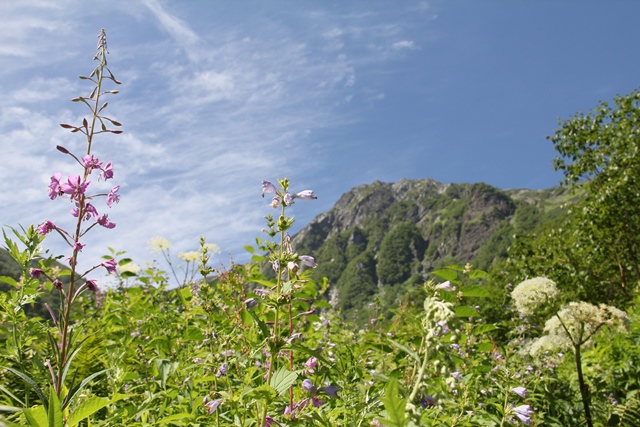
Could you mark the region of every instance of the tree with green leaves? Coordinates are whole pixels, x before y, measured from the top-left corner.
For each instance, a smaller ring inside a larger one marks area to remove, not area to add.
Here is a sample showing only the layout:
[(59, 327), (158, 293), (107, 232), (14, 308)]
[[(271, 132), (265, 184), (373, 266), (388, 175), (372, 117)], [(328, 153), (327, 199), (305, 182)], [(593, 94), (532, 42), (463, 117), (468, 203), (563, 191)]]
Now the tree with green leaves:
[(570, 185), (575, 192), (585, 192), (582, 201), (569, 207), (566, 222), (538, 233), (536, 237), (518, 241), (511, 250), (511, 263), (529, 276), (545, 275), (554, 279), (579, 299), (591, 302), (627, 303), (631, 298), (640, 276), (640, 92), (636, 90), (625, 96), (616, 96), (613, 107), (604, 101), (593, 111), (587, 114), (579, 113), (567, 120), (561, 120), (559, 128), (553, 136), (549, 137), (559, 155), (554, 160), (554, 168), (563, 172), (565, 185)]

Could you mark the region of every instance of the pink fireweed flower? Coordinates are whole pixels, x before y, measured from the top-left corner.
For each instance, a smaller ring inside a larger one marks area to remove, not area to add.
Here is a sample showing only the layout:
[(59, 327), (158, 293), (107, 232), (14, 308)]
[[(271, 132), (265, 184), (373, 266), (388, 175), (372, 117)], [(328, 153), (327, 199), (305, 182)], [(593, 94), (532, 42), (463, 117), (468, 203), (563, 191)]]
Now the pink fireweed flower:
[(45, 235), (52, 231), (56, 229), (56, 227), (53, 223), (52, 221), (47, 220), (38, 227), (38, 233), (41, 235)]
[(112, 222), (109, 221), (108, 216), (109, 215), (105, 214), (100, 217), (97, 218), (97, 223), (102, 226), (109, 229), (115, 228), (116, 224)]
[(73, 247), (74, 252), (81, 252), (82, 250), (86, 245), (79, 242), (74, 242)]
[(326, 403), (319, 398), (315, 396), (312, 396), (312, 403), (314, 407), (319, 407), (325, 404)]
[(76, 175), (69, 175), (67, 183), (61, 184), (61, 189), (64, 194), (70, 194), (71, 199), (78, 200), (80, 196), (84, 194), (91, 181), (82, 182), (81, 177)]
[(93, 292), (97, 292), (98, 290), (97, 284), (95, 280), (87, 280), (86, 283), (86, 288)]
[(111, 259), (103, 262), (102, 261), (101, 266), (105, 267), (108, 273), (112, 274), (116, 273), (117, 263), (115, 259)]
[(271, 416), (267, 415), (265, 419), (265, 427), (272, 427), (275, 425), (273, 424), (278, 425), (278, 424)]
[(112, 168), (112, 163), (110, 160), (105, 166), (104, 168), (101, 168), (101, 173), (99, 179), (99, 181), (102, 177), (105, 181), (112, 178), (114, 174)]
[(310, 357), (303, 365), (306, 369), (305, 368), (304, 373), (315, 373), (314, 369), (316, 368), (317, 364), (317, 358), (313, 357)]
[(119, 195), (116, 194), (121, 186), (114, 186), (107, 196), (107, 200), (106, 203), (109, 208), (111, 208), (113, 203), (118, 203), (119, 201)]
[(293, 197), (295, 198), (299, 198), (303, 200), (312, 200), (317, 199), (317, 196), (315, 195), (313, 190), (305, 190), (298, 193)]
[[(88, 203), (85, 205), (83, 217), (84, 220), (88, 220), (92, 217), (97, 218), (98, 217), (98, 213), (96, 209), (92, 204)], [(73, 216), (77, 218), (79, 214), (79, 209), (80, 207), (78, 203), (76, 203), (76, 207), (71, 210), (72, 217)]]
[(62, 194), (60, 186), (60, 183), (61, 173), (57, 172), (51, 177), (51, 181), (50, 183), (48, 192), (49, 196), (50, 199), (53, 200)]
[(32, 278), (36, 279), (40, 278), (43, 274), (45, 274), (44, 270), (43, 270), (39, 268), (30, 268), (29, 270), (29, 274)]
[(82, 158), (82, 162), (85, 168), (88, 169), (89, 173), (90, 173), (95, 169), (99, 169), (103, 163), (96, 158), (92, 155), (87, 155)]
[(264, 199), (264, 194), (267, 193), (277, 193), (277, 189), (274, 184), (268, 181), (264, 180), (262, 182), (262, 196)]
[(317, 267), (317, 263), (316, 263), (314, 258), (310, 256), (306, 255), (300, 255), (299, 258), (301, 263), (310, 267), (315, 268)]

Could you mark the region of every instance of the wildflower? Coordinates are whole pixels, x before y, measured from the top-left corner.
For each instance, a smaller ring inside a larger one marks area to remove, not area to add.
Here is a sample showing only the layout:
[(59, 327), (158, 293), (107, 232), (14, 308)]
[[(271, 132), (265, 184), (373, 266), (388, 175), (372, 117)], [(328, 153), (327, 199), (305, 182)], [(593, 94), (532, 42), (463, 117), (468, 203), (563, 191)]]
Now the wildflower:
[(510, 293), (515, 303), (517, 310), (526, 315), (533, 314), (536, 308), (556, 298), (559, 293), (556, 283), (549, 279), (542, 277), (536, 277), (522, 282)]
[(258, 288), (253, 291), (255, 295), (262, 297), (264, 297), (268, 296), (271, 292), (270, 290), (266, 289)]
[(193, 363), (199, 364), (204, 363), (204, 359), (200, 358), (201, 357), (197, 357), (193, 359)]
[(534, 412), (530, 409), (530, 405), (520, 405), (522, 406), (515, 407), (514, 410), (516, 416), (526, 425), (530, 425), (531, 421), (531, 417), (530, 417)]
[(510, 390), (515, 393), (521, 397), (526, 398), (528, 395), (526, 388), (519, 386), (520, 387), (515, 387)]
[(293, 202), (293, 198), (290, 193), (286, 193), (283, 199), (283, 201), (286, 206), (290, 206)]
[(329, 385), (322, 388), (322, 390), (329, 396), (333, 398), (338, 398), (338, 394), (339, 388), (335, 386), (331, 385)]
[(210, 399), (206, 396), (203, 400), (204, 407), (208, 410), (208, 415), (209, 415), (213, 414), (221, 403), (223, 399), (208, 400)]
[(79, 200), (79, 197), (85, 193), (87, 188), (91, 181), (82, 182), (80, 176), (74, 175), (73, 174), (68, 177), (67, 183), (62, 184), (60, 187), (61, 191), (65, 194), (69, 194), (72, 200)]
[(32, 278), (37, 279), (41, 277), (41, 275), (45, 274), (44, 270), (43, 270), (39, 268), (30, 268), (29, 270), (29, 274)]
[(276, 195), (272, 198), (272, 202), (269, 204), (274, 208), (278, 208), (280, 205), (282, 201), (282, 199), (281, 197)]
[(236, 352), (232, 349), (228, 349), (230, 350), (226, 350), (220, 353), (223, 357), (229, 357), (231, 356)]
[(307, 392), (311, 395), (313, 395), (317, 392), (317, 388), (310, 379), (305, 379), (302, 383), (302, 389)]
[(280, 264), (279, 260), (275, 260), (272, 264), (272, 267), (275, 272), (278, 273), (280, 269)]
[(246, 308), (249, 309), (256, 307), (258, 305), (258, 301), (254, 298), (250, 298), (244, 301), (244, 303)]
[(110, 160), (105, 166), (104, 168), (101, 168), (101, 174), (99, 178), (103, 178), (105, 181), (109, 179), (113, 178), (112, 162)]
[(277, 193), (277, 189), (276, 188), (271, 182), (264, 180), (262, 182), (262, 196), (264, 199), (264, 194), (267, 193)]
[(166, 239), (162, 237), (153, 237), (148, 243), (149, 249), (150, 247), (151, 252), (161, 252), (165, 250), (170, 250), (171, 246), (170, 242)]
[(452, 377), (458, 380), (462, 380), (463, 378), (462, 374), (461, 373), (456, 371), (451, 374)]
[(310, 256), (306, 255), (300, 255), (299, 258), (301, 263), (308, 266), (312, 268), (316, 268), (317, 267), (317, 263), (316, 263), (314, 258)]
[(198, 261), (200, 257), (200, 253), (195, 251), (190, 251), (186, 252), (181, 252), (178, 254), (178, 258), (186, 262), (194, 262)]
[(271, 427), (275, 424), (277, 424), (277, 423), (271, 416), (267, 415), (265, 419), (265, 427)]
[(61, 173), (57, 172), (51, 177), (51, 182), (48, 188), (50, 189), (48, 191), (49, 197), (52, 201), (53, 200), (61, 194), (60, 183)]
[(82, 250), (86, 245), (79, 242), (74, 242), (73, 247), (74, 252), (81, 252)]
[(82, 162), (85, 168), (88, 169), (89, 173), (90, 173), (95, 169), (99, 169), (102, 164), (99, 160), (92, 155), (87, 155), (82, 158)]
[(315, 396), (312, 396), (312, 403), (314, 407), (319, 407), (325, 404), (326, 403), (319, 398)]
[(314, 370), (317, 365), (317, 358), (313, 357), (311, 357), (302, 365), (306, 368), (308, 368), (303, 372), (308, 373), (312, 373), (316, 372)]
[(436, 285), (436, 289), (443, 290), (450, 292), (451, 292), (455, 291), (455, 287), (452, 286), (450, 282), (451, 281), (446, 281), (446, 282)]
[(318, 198), (314, 195), (314, 191), (312, 190), (305, 190), (303, 191), (298, 193), (293, 197), (295, 198), (299, 198), (303, 200), (313, 200)]
[(111, 208), (113, 203), (118, 203), (119, 201), (119, 195), (116, 194), (121, 186), (114, 186), (107, 196), (107, 198), (106, 203), (109, 208)]
[(59, 280), (57, 279), (53, 281), (52, 284), (57, 290), (62, 290), (62, 282)]
[(56, 228), (52, 221), (47, 220), (39, 226), (38, 227), (38, 233), (41, 235), (45, 235)]
[(216, 374), (216, 377), (221, 378), (219, 377), (226, 376), (228, 369), (228, 365), (225, 363), (223, 363), (219, 368)]
[(115, 259), (111, 259), (103, 262), (102, 261), (101, 266), (105, 267), (108, 273), (112, 274), (116, 273), (117, 263)]
[(420, 403), (423, 408), (425, 408), (429, 406), (436, 406), (437, 404), (436, 400), (431, 396), (431, 395), (427, 394), (421, 398)]
[(97, 223), (102, 226), (108, 229), (112, 229), (116, 227), (116, 223), (109, 221), (107, 213), (97, 218)]
[(97, 284), (95, 280), (87, 280), (85, 284), (86, 284), (87, 289), (88, 289), (93, 292), (97, 292), (98, 289)]

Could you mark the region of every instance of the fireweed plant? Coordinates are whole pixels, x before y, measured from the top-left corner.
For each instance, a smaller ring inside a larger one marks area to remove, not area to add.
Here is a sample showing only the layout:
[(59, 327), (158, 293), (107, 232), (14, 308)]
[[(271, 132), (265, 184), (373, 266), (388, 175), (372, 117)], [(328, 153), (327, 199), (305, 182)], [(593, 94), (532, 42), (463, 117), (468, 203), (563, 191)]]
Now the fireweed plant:
[[(83, 241), (86, 234), (97, 226), (110, 230), (116, 226), (98, 203), (100, 199), (104, 200), (104, 207), (109, 208), (119, 201), (118, 186), (113, 186), (109, 192), (90, 193), (92, 180), (107, 181), (114, 177), (113, 162), (104, 162), (95, 157), (92, 151), (94, 139), (98, 134), (107, 133), (119, 134), (123, 131), (112, 128), (122, 126), (119, 122), (103, 115), (108, 103), (103, 100), (104, 95), (117, 94), (117, 90), (105, 90), (103, 86), (107, 80), (120, 84), (107, 66), (107, 42), (105, 30), (101, 30), (98, 36), (97, 52), (93, 59), (98, 64), (88, 76), (80, 76), (80, 79), (92, 82), (94, 86), (88, 97), (80, 96), (71, 100), (85, 104), (90, 110), (90, 118), (84, 118), (80, 126), (61, 124), (63, 128), (82, 134), (86, 137), (86, 153), (77, 156), (59, 144), (57, 150), (73, 159), (82, 168), (79, 175), (72, 174), (64, 179), (59, 171), (53, 174), (48, 190), (50, 200), (65, 198), (71, 202), (70, 214), (76, 220), (72, 228), (67, 229), (49, 220), (44, 221), (36, 230), (43, 237), (55, 231), (69, 247), (71, 254), (66, 259), (69, 265), (68, 284), (64, 287), (62, 281), (41, 268), (31, 268), (28, 273), (32, 279), (46, 279), (59, 295), (59, 309), (47, 306), (55, 329), (48, 333), (53, 358), (45, 360), (44, 366), (50, 373), (51, 389), (48, 398), (29, 374), (7, 368), (17, 375), (36, 391), (43, 403), (42, 409), (49, 414), (50, 420), (67, 420), (68, 414), (65, 410), (79, 391), (89, 382), (105, 372), (99, 371), (79, 381), (75, 375), (67, 385), (66, 381), (73, 361), (82, 347), (82, 342), (78, 340), (72, 318), (74, 303), (85, 291), (98, 292), (97, 280), (87, 278), (88, 274), (99, 267), (110, 273), (115, 272), (117, 265), (114, 259), (103, 261), (82, 272), (77, 269), (80, 254), (86, 245)], [(24, 408), (24, 414), (31, 425), (37, 424), (38, 414), (35, 410)]]

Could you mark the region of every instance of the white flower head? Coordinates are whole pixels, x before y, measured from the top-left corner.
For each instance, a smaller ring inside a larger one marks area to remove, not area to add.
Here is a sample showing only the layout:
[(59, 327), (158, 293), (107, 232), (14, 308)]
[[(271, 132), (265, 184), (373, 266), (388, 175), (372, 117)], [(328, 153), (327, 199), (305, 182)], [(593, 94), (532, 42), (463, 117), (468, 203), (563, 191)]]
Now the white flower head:
[(161, 252), (165, 250), (170, 250), (171, 246), (170, 242), (165, 238), (161, 237), (153, 237), (148, 243), (149, 248), (152, 253), (154, 253)]
[(511, 295), (519, 312), (528, 315), (533, 314), (536, 308), (549, 302), (556, 298), (559, 293), (556, 283), (548, 278), (540, 277), (536, 277), (522, 282), (512, 291)]

